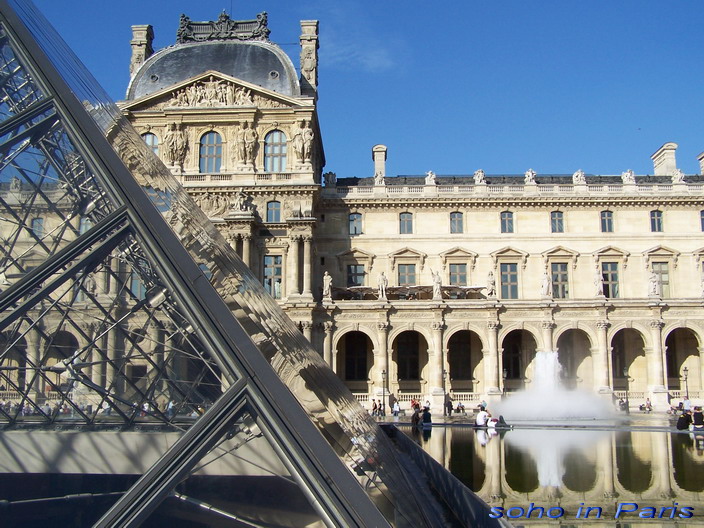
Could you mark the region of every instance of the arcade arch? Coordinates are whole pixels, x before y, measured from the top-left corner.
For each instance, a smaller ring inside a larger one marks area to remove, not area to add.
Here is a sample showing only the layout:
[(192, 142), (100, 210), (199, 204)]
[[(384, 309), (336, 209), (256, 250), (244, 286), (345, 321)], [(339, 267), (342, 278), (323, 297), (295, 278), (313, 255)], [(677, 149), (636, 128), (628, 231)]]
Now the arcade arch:
[(355, 330), (346, 333), (337, 341), (336, 367), (336, 371), (338, 375), (353, 392), (366, 392), (368, 389), (368, 381), (370, 378), (370, 371), (373, 365), (374, 360), (373, 355), (373, 345), (371, 340), (368, 335), (363, 332)]
[[(701, 362), (699, 354), (699, 341), (696, 334), (688, 328), (676, 328), (667, 335), (665, 342), (666, 381), (668, 390), (680, 390), (684, 396), (685, 391), (698, 393), (701, 389), (701, 378), (698, 374), (701, 370)], [(685, 384), (684, 371), (687, 367), (687, 376)]]
[(513, 391), (523, 389), (532, 376), (532, 364), (535, 357), (537, 346), (536, 339), (529, 331), (523, 330), (511, 330), (504, 338), (502, 342), (502, 371), (504, 379), (504, 390), (509, 391)]
[(560, 335), (557, 341), (558, 359), (562, 368), (561, 375), (561, 381), (563, 386), (568, 389), (583, 388), (591, 388), (593, 385), (592, 381), (594, 377), (592, 359), (590, 351), (591, 347), (591, 342), (588, 335), (583, 330), (575, 329), (569, 329)]
[(640, 332), (631, 328), (624, 328), (616, 332), (611, 340), (612, 352), (612, 364), (613, 390), (645, 391), (648, 383), (656, 382), (647, 379), (647, 366), (645, 354), (645, 342)]
[(461, 330), (453, 334), (448, 341), (448, 372), (449, 378), (448, 391), (469, 392), (477, 392), (477, 386), (482, 375), (482, 344), (479, 335), (475, 332), (468, 330)]
[(392, 363), (396, 370), (395, 376), (397, 387), (399, 391), (416, 393), (424, 391), (424, 385), (428, 378), (428, 344), (426, 340), (418, 331), (407, 330), (398, 334), (393, 340), (391, 355)]

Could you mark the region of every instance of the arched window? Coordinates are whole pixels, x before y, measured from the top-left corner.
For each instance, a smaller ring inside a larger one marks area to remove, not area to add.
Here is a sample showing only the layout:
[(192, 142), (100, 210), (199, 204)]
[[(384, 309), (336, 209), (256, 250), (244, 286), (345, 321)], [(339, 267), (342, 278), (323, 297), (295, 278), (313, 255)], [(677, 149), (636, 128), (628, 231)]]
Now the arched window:
[(352, 235), (362, 234), (362, 215), (359, 213), (350, 213), (349, 216), (349, 234)]
[(159, 143), (158, 139), (156, 135), (152, 133), (146, 133), (141, 135), (146, 144), (150, 147), (154, 154), (158, 156), (158, 147)]
[(459, 212), (451, 212), (450, 215), (450, 232), (454, 234), (457, 233), (463, 233), (463, 213)]
[(287, 148), (287, 140), (285, 134), (279, 130), (270, 131), (265, 137), (264, 143), (264, 163), (266, 172), (282, 172), (286, 170)]
[(34, 235), (39, 239), (43, 238), (44, 234), (44, 219), (40, 217), (34, 218), (31, 222), (31, 229)]
[(199, 155), (199, 171), (202, 173), (220, 173), (222, 158), (222, 140), (220, 135), (215, 132), (208, 132), (201, 137)]
[(276, 201), (271, 201), (267, 203), (266, 218), (267, 223), (277, 223), (281, 221), (281, 206), (280, 202)]

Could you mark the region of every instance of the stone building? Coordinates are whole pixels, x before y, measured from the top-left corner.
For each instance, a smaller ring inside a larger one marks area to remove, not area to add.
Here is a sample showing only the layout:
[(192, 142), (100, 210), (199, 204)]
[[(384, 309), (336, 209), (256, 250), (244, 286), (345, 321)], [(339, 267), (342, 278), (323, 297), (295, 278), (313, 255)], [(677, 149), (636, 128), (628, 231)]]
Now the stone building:
[(505, 393), (537, 385), (536, 357), (559, 361), (562, 384), (641, 404), (648, 397), (659, 409), (686, 394), (697, 399), (704, 385), (702, 364), (704, 264), (704, 176), (683, 174), (676, 166), (676, 143), (666, 143), (654, 153), (652, 175), (596, 175), (592, 174), (542, 175), (530, 169), (523, 175), (491, 175), (479, 170), (467, 175), (387, 176), (387, 147), (374, 145), (368, 178), (339, 178), (324, 170), (326, 163), (317, 111), (318, 21), (302, 21), (298, 66), (269, 37), (266, 12), (253, 21), (234, 21), (224, 14), (214, 22), (195, 22), (182, 15), (175, 45), (153, 52), (151, 26), (133, 26), (131, 78), (122, 110), (140, 134), (194, 198), (317, 350), (356, 396), (369, 406), (371, 399), (428, 400), (437, 407), (449, 396), (456, 401), (497, 400)]

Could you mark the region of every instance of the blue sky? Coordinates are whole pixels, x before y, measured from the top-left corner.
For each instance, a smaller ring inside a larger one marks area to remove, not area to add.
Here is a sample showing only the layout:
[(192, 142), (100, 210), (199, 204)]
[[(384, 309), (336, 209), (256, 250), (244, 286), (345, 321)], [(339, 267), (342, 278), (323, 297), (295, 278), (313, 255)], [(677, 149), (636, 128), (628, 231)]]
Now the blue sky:
[(531, 167), (539, 174), (572, 173), (578, 169), (597, 174), (618, 174), (630, 168), (638, 174), (652, 173), (651, 154), (668, 140), (678, 143), (677, 165), (688, 174), (699, 173), (696, 156), (704, 150), (704, 10), (698, 1), (666, 2), (651, 0), (588, 1), (452, 1), (448, 2), (392, 1), (273, 0), (262, 2), (235, 0), (165, 0), (108, 2), (101, 0), (34, 0), (39, 7), (113, 98), (122, 99), (129, 79), (131, 24), (153, 24), (156, 49), (173, 44), (181, 12), (196, 20), (214, 20), (223, 8), (235, 18), (247, 19), (267, 10), (272, 41), (279, 43), (298, 65), (300, 19), (320, 19), (320, 70), (319, 111), (327, 162), (326, 168), (341, 177), (374, 175), (370, 148), (380, 143), (388, 146), (387, 174), (471, 174), (480, 167), (490, 174), (521, 174)]

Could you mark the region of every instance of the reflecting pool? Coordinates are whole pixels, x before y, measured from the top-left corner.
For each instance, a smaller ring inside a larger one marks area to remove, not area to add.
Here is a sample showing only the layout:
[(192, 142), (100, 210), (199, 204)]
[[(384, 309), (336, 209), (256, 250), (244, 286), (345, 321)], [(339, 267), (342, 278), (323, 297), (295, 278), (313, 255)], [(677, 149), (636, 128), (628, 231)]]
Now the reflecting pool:
[(496, 517), (507, 519), (515, 526), (618, 526), (635, 528), (639, 526), (704, 526), (704, 434), (677, 433), (664, 418), (660, 423), (634, 424), (613, 427), (539, 428), (518, 427), (499, 433), (460, 425), (436, 426), (429, 432), (416, 431), (409, 426), (399, 426), (400, 430), (414, 439), (427, 452), (490, 505)]

